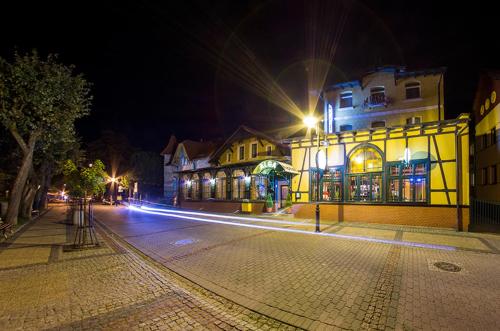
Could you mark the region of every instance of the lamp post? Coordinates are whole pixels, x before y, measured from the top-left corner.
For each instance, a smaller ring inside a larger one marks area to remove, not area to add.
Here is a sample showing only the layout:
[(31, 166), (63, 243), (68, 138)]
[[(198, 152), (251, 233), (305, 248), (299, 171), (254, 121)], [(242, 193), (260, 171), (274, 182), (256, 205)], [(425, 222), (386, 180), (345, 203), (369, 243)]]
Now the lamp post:
[(310, 129), (315, 128), (317, 141), (317, 150), (315, 158), (316, 164), (316, 190), (315, 194), (316, 196), (315, 219), (315, 232), (320, 232), (320, 210), (319, 201), (320, 195), (319, 182), (320, 178), (319, 169), (319, 155), (320, 143), (319, 124), (319, 120), (312, 116), (307, 116), (303, 119), (303, 123)]

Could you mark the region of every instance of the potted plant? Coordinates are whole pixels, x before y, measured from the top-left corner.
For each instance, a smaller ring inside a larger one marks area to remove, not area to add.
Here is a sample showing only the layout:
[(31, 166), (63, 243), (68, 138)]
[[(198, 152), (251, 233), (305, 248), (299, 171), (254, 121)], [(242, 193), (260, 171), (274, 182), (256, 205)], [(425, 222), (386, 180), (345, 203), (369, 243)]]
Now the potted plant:
[(273, 200), (271, 194), (268, 194), (266, 198), (266, 210), (268, 213), (272, 212), (273, 208)]

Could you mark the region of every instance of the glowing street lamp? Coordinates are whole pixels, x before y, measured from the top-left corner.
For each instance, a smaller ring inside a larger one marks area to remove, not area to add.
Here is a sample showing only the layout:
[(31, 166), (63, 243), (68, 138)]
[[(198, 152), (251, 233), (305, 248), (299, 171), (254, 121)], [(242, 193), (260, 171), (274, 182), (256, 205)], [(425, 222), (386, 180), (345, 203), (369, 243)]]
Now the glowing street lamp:
[(303, 118), (303, 123), (307, 128), (311, 129), (315, 128), (317, 140), (317, 150), (315, 159), (316, 161), (316, 169), (317, 167), (316, 176), (316, 200), (315, 217), (316, 225), (315, 232), (320, 232), (320, 212), (319, 201), (320, 193), (319, 182), (320, 178), (319, 171), (319, 160), (320, 142), (319, 123), (319, 119), (311, 115), (309, 115)]

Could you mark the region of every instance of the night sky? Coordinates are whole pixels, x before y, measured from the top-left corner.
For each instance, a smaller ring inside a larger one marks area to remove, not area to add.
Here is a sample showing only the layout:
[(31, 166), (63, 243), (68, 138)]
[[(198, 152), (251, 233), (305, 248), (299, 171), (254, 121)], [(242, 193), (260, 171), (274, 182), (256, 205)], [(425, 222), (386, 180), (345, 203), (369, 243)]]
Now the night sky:
[[(289, 0), (247, 1), (227, 1), (122, 1), (110, 2), (68, 1), (59, 3), (15, 1), (15, 5), (0, 4), (0, 57), (11, 58), (15, 49), (22, 52), (37, 48), (40, 54), (58, 53), (62, 62), (75, 65), (93, 84), (93, 100), (92, 115), (78, 123), (77, 128), (84, 141), (96, 140), (102, 130), (110, 129), (127, 135), (132, 143), (147, 150), (160, 151), (172, 132), (180, 139), (210, 139), (226, 136), (240, 124), (246, 124), (258, 129), (267, 129), (289, 125), (293, 117), (273, 105), (265, 95), (256, 92), (249, 75), (262, 82), (262, 71), (273, 78), (299, 107), (305, 107), (306, 101), (308, 60), (311, 56), (311, 45), (337, 40), (334, 60), (326, 84), (356, 78), (365, 69), (384, 64), (405, 65), (410, 69), (444, 66), (448, 67), (445, 89), (447, 118), (470, 110), (478, 71), (483, 68), (500, 68), (498, 17), (491, 4), (480, 2), (461, 4), (456, 1), (450, 6), (433, 1), (293, 1)], [(257, 62), (261, 71), (254, 71)]]

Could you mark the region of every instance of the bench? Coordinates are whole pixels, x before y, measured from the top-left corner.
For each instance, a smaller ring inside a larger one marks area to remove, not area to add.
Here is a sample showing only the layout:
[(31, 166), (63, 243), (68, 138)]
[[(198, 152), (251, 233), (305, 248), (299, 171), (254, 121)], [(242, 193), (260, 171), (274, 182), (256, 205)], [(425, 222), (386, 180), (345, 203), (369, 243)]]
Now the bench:
[(0, 232), (2, 232), (4, 237), (7, 238), (8, 236), (6, 235), (11, 233), (12, 224), (8, 223), (0, 223)]

